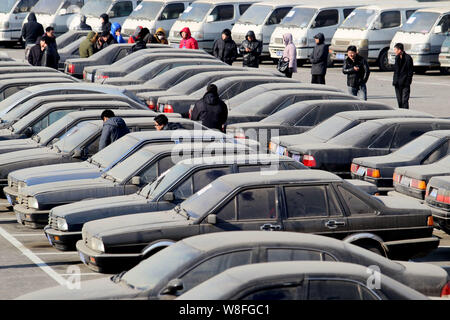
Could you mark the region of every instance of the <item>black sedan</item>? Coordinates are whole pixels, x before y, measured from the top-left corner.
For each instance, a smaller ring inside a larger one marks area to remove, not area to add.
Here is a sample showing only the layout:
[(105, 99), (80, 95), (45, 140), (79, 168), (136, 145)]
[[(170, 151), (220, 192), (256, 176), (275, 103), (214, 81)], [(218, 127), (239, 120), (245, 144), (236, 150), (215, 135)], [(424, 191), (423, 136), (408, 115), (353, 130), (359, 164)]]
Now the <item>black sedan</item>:
[[(450, 130), (443, 130), (439, 131), (432, 131), (428, 132), (408, 143), (394, 152), (390, 154), (382, 156), (354, 158), (351, 167), (351, 172), (352, 178), (361, 179), (368, 181), (377, 185), (379, 189), (382, 188), (388, 190), (392, 189), (393, 185), (393, 176), (395, 167), (415, 165), (424, 165), (433, 163), (450, 154), (449, 143), (450, 145)], [(425, 185), (422, 183), (413, 186), (419, 189), (425, 190)], [(403, 178), (403, 184), (407, 180)], [(411, 184), (412, 180), (407, 182)]]
[(320, 234), (344, 240), (390, 258), (407, 259), (417, 255), (426, 254), (438, 246), (439, 239), (432, 236), (433, 226), (430, 209), (417, 201), (412, 201), (401, 198), (373, 196), (356, 187), (333, 174), (317, 170), (290, 170), (269, 172), (265, 174), (243, 173), (225, 175), (215, 180), (171, 210), (114, 217), (87, 222), (82, 229), (82, 240), (77, 241), (76, 246), (82, 261), (94, 271), (121, 270), (131, 267), (144, 258), (154, 253), (152, 245), (156, 242), (167, 245), (190, 236), (218, 232), (244, 230), (248, 231), (255, 230), (289, 231)]
[(437, 176), (430, 179), (427, 189), (425, 199), (426, 204), (432, 208), (432, 212), (435, 223), (435, 227), (441, 229), (450, 235), (450, 176)]
[(310, 143), (295, 145), (288, 148), (289, 155), (295, 159), (312, 168), (316, 168), (326, 170), (345, 177), (350, 177), (351, 164), (354, 158), (366, 156), (377, 156), (389, 154), (428, 131), (443, 129), (450, 129), (450, 120), (443, 119), (421, 118), (386, 118), (388, 119), (371, 120), (361, 124), (343, 133), (324, 143)]

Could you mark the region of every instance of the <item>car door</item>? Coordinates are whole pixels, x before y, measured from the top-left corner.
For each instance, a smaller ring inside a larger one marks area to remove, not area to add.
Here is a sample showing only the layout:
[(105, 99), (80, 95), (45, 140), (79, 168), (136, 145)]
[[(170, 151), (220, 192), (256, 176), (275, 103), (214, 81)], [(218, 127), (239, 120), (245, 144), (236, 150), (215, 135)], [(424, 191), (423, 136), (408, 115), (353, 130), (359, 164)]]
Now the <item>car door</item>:
[(329, 44), (338, 26), (339, 22), (339, 11), (336, 9), (326, 9), (319, 12), (314, 21), (309, 32), (310, 36), (308, 41), (314, 43), (314, 39), (311, 38), (316, 34), (320, 32), (324, 34), (325, 38), (325, 44)]
[(205, 40), (211, 42), (210, 46), (212, 49), (212, 43), (215, 39), (217, 37), (218, 33), (227, 28), (230, 29), (234, 23), (235, 13), (235, 5), (231, 4), (221, 4), (216, 6), (210, 13), (207, 18), (208, 24), (205, 25), (205, 35), (204, 33)]

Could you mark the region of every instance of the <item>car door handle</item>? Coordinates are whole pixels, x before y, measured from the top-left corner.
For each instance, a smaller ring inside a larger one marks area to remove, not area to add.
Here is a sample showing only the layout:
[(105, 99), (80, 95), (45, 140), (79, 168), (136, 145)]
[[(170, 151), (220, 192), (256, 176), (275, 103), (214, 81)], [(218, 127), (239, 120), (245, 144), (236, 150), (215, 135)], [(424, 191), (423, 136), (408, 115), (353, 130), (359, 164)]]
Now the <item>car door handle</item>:
[(281, 225), (280, 225), (265, 224), (260, 227), (260, 230), (270, 231), (274, 231), (281, 230)]
[(325, 226), (330, 229), (334, 229), (338, 227), (339, 226), (344, 226), (346, 225), (345, 222), (338, 221), (334, 220), (330, 220), (325, 223)]

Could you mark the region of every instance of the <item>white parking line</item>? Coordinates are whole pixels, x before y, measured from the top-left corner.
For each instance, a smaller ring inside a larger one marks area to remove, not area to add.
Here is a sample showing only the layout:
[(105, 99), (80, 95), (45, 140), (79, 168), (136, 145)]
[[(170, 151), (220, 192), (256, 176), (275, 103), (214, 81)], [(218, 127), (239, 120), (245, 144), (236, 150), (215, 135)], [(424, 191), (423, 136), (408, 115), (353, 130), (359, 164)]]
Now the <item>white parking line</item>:
[(16, 236), (44, 236), (45, 238), (45, 234), (41, 233), (26, 233), (22, 234), (12, 234), (10, 235), (15, 237)]
[(70, 254), (74, 255), (78, 255), (78, 252), (74, 251), (76, 252), (37, 252), (33, 254), (40, 255), (66, 255)]
[(0, 221), (16, 221), (18, 220), (14, 217), (10, 217), (12, 218), (0, 218)]
[(21, 253), (27, 257), (40, 268), (52, 278), (61, 285), (66, 285), (67, 281), (60, 275), (45, 263), (30, 250), (25, 247), (22, 243), (8, 233), (7, 231), (0, 227), (0, 235), (2, 236), (9, 242), (17, 248)]

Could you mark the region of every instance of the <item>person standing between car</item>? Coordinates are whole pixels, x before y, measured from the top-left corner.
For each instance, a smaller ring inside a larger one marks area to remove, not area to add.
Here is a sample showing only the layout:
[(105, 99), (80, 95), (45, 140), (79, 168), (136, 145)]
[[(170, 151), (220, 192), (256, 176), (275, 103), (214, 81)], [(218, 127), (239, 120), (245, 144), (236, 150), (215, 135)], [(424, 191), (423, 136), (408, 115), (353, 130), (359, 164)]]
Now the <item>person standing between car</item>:
[(47, 46), (47, 44), (44, 37), (39, 37), (36, 44), (29, 50), (28, 58), (27, 59), (30, 64), (34, 66), (41, 66), (43, 58), (44, 52)]
[(57, 69), (58, 69), (58, 65), (60, 58), (57, 47), (56, 38), (54, 34), (54, 28), (50, 26), (45, 29), (45, 35), (49, 40), (49, 44), (47, 49), (46, 50), (47, 57), (46, 61), (47, 61), (45, 65), (52, 68)]
[(111, 34), (117, 43), (127, 43), (121, 34), (121, 26), (119, 23), (115, 22), (114, 22), (111, 27)]
[(77, 27), (76, 29), (79, 30), (92, 30), (92, 27), (90, 25), (86, 24), (86, 19), (87, 19), (85, 15), (81, 15), (80, 19), (80, 23)]
[(175, 123), (170, 123), (167, 117), (163, 114), (158, 114), (154, 119), (154, 124), (157, 131), (170, 130), (176, 130), (181, 128), (181, 126), (179, 124)]
[(228, 114), (228, 109), (226, 104), (220, 99), (217, 86), (213, 84), (207, 85), (207, 91), (203, 97), (198, 101), (195, 104), (191, 114), (191, 120), (198, 121), (202, 123), (205, 126), (211, 129), (216, 129), (220, 131), (225, 132), (225, 124), (227, 120)]
[(23, 25), (22, 29), (21, 36), (24, 40), (26, 46), (35, 45), (37, 42), (38, 37), (41, 37), (44, 33), (44, 29), (42, 25), (43, 24), (38, 23), (34, 12), (31, 12), (28, 17), (28, 22)]
[(347, 57), (344, 61), (343, 68), (343, 73), (347, 75), (347, 83), (349, 95), (350, 94), (357, 97), (360, 91), (362, 94), (363, 100), (367, 100), (367, 88), (366, 84), (368, 80), (370, 73), (369, 65), (365, 59), (361, 55), (357, 54), (357, 47), (352, 45), (347, 48)]
[(104, 110), (101, 115), (101, 119), (103, 120), (103, 127), (99, 143), (99, 150), (101, 150), (115, 141), (119, 139), (123, 136), (129, 133), (130, 131), (125, 122), (122, 118), (116, 116), (112, 110)]
[(105, 13), (104, 13), (100, 15), (101, 24), (101, 28), (102, 32), (105, 31), (111, 32), (110, 31), (112, 26), (110, 21), (109, 20), (109, 16)]
[(113, 44), (117, 43), (115, 39), (112, 35), (110, 31), (102, 31), (101, 35), (98, 39), (95, 47), (96, 51), (97, 52), (107, 47), (111, 44)]
[(142, 26), (138, 26), (133, 33), (128, 39), (128, 43), (136, 43), (137, 39), (139, 35), (139, 34), (143, 28)]
[(179, 48), (192, 49), (199, 49), (197, 41), (191, 35), (190, 29), (187, 27), (186, 27), (182, 29), (180, 33), (182, 38), (180, 42)]
[(95, 53), (95, 49), (94, 47), (97, 40), (98, 35), (95, 31), (90, 31), (87, 36), (80, 44), (79, 50), (80, 58), (87, 58), (91, 56)]
[(222, 33), (220, 38), (216, 40), (213, 46), (213, 55), (220, 60), (230, 65), (237, 59), (237, 46), (231, 35), (231, 31), (228, 29), (223, 29)]
[(311, 73), (312, 77), (311, 79), (311, 83), (316, 84), (321, 84), (325, 85), (325, 77), (327, 69), (328, 57), (328, 47), (325, 43), (325, 37), (323, 33), (319, 33), (314, 36), (316, 45), (314, 47), (312, 53), (310, 57), (310, 61), (312, 65), (311, 68)]
[(259, 68), (259, 60), (262, 50), (262, 45), (261, 41), (257, 40), (254, 32), (250, 30), (247, 33), (245, 39), (242, 43), (240, 47), (240, 52), (243, 56), (243, 67), (250, 67)]
[(168, 42), (166, 38), (166, 34), (164, 29), (162, 28), (158, 28), (155, 33), (155, 34), (151, 36), (150, 43), (163, 44), (168, 44)]
[(284, 59), (288, 59), (289, 61), (289, 65), (288, 69), (285, 74), (288, 78), (292, 78), (293, 73), (297, 73), (297, 54), (296, 56), (297, 51), (296, 47), (293, 42), (293, 37), (291, 33), (287, 33), (283, 35), (283, 40), (285, 47), (282, 57)]
[(413, 58), (404, 51), (404, 47), (402, 43), (397, 43), (394, 47), (394, 52), (396, 55), (394, 67), (393, 81), (393, 85), (395, 89), (397, 99), (399, 108), (409, 109), (410, 88), (412, 81), (414, 71)]
[(130, 51), (133, 52), (135, 52), (146, 48), (146, 45), (147, 43), (145, 39), (150, 33), (149, 29), (147, 28), (142, 28), (138, 35), (137, 35), (135, 44), (131, 47)]

